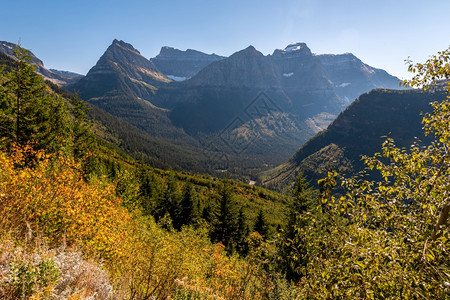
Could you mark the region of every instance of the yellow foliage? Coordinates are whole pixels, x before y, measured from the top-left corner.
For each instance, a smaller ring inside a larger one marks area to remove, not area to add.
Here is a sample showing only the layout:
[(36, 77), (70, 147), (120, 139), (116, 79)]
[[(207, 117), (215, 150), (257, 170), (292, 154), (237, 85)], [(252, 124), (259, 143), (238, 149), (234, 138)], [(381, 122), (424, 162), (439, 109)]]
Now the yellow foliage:
[[(60, 157), (53, 159), (42, 152), (33, 153), (28, 147), (24, 149), (15, 149), (11, 156), (0, 152), (0, 229), (7, 231), (13, 231), (27, 239), (38, 236), (45, 236), (51, 245), (60, 245), (64, 242), (68, 245), (78, 244), (91, 254), (99, 254), (103, 258), (111, 259), (121, 257), (130, 235), (130, 230), (133, 225), (132, 217), (127, 210), (120, 206), (120, 200), (114, 197), (114, 186), (107, 186), (100, 189), (83, 181), (80, 175), (80, 166), (70, 158)], [(31, 156), (35, 157), (33, 167), (26, 166), (25, 161)]]
[(231, 299), (251, 299), (260, 298), (265, 289), (266, 282), (259, 267), (234, 256), (227, 256), (222, 244), (214, 245), (208, 239), (206, 230), (186, 228), (180, 231), (168, 231), (162, 228), (151, 218), (145, 218), (137, 211), (131, 211), (124, 206), (121, 200), (116, 197), (116, 190), (114, 186), (100, 181), (88, 183), (83, 180), (79, 164), (72, 159), (62, 156), (50, 156), (42, 152), (35, 152), (30, 148), (14, 149), (10, 155), (0, 152), (0, 231), (14, 233), (18, 240), (30, 245), (35, 238), (44, 239), (50, 247), (75, 246), (82, 250), (84, 254), (102, 260), (109, 271), (117, 294), (122, 299), (130, 298), (143, 299), (154, 297), (159, 299), (174, 296), (181, 288), (179, 284), (183, 282), (183, 288), (207, 297)]

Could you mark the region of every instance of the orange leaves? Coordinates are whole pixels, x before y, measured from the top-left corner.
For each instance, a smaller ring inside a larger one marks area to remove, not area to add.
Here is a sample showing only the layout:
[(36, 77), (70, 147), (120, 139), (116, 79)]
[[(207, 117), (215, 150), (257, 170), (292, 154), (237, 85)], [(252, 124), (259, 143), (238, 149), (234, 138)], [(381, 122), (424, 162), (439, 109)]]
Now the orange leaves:
[[(7, 230), (14, 230), (20, 236), (30, 231), (33, 236), (45, 235), (53, 244), (58, 245), (64, 240), (69, 244), (81, 243), (91, 254), (97, 252), (104, 258), (116, 258), (122, 255), (120, 248), (125, 245), (131, 234), (127, 230), (134, 221), (131, 215), (114, 196), (114, 186), (104, 186), (101, 190), (83, 181), (80, 175), (80, 166), (71, 159), (61, 156), (56, 159), (41, 152), (33, 152), (29, 149), (14, 149), (12, 156), (8, 156), (4, 153), (0, 153), (0, 228)], [(24, 162), (31, 153), (34, 161), (33, 167), (26, 167)]]
[(270, 288), (260, 270), (260, 266), (250, 263), (235, 256), (228, 256), (225, 251), (225, 246), (219, 242), (212, 250), (211, 257), (211, 275), (209, 279), (209, 284), (218, 294), (230, 299), (258, 299)]

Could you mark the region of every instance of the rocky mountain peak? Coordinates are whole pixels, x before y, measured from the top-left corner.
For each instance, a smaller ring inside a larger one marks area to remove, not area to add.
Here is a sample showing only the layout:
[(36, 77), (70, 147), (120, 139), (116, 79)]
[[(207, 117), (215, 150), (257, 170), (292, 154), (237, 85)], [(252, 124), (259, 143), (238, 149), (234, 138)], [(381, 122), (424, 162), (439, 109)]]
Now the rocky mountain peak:
[(341, 54), (327, 54), (317, 55), (320, 59), (323, 65), (327, 65), (334, 64), (332, 65), (339, 64), (348, 64), (353, 63), (362, 64), (361, 60), (351, 53), (345, 53)]
[(284, 51), (287, 52), (302, 51), (311, 52), (306, 43), (295, 42), (290, 44), (286, 47), (285, 47)]
[(362, 62), (361, 60), (351, 53), (346, 53), (342, 54), (324, 54), (316, 56), (321, 62), (324, 71), (326, 75), (334, 85), (337, 93), (343, 99), (349, 103), (363, 93), (376, 88), (382, 88), (399, 89), (398, 85), (399, 79), (387, 73), (386, 71), (372, 67)]
[(275, 86), (279, 86), (279, 78), (275, 72), (274, 67), (270, 60), (252, 46), (250, 46), (233, 54), (229, 57), (216, 62), (204, 68), (194, 77), (189, 80), (189, 85), (200, 86), (219, 86), (231, 88), (241, 87), (262, 89)]
[(134, 52), (139, 55), (141, 55), (139, 51), (132, 46), (132, 45), (121, 40), (114, 39), (112, 43), (107, 50), (112, 51), (119, 49), (127, 50), (130, 51)]
[(295, 56), (300, 55), (312, 55), (312, 53), (310, 49), (306, 44), (306, 43), (295, 42), (288, 45), (283, 49), (276, 49), (273, 54), (273, 56), (286, 56), (286, 55), (290, 56), (295, 55)]
[(264, 55), (260, 52), (257, 50), (256, 50), (254, 46), (251, 45), (246, 48), (242, 50), (237, 52), (230, 56), (230, 58), (241, 56), (256, 56), (263, 57)]
[(151, 60), (161, 72), (170, 78), (176, 81), (182, 81), (192, 77), (198, 73), (202, 69), (213, 62), (224, 59), (224, 57), (214, 54), (208, 54), (192, 49), (188, 49), (184, 51), (168, 46), (161, 47), (161, 49), (159, 54)]
[(157, 57), (161, 58), (167, 56), (171, 56), (175, 54), (178, 54), (183, 51), (176, 49), (172, 47), (166, 46), (162, 46), (160, 52)]
[[(17, 45), (16, 44), (4, 41), (0, 41), (0, 52), (4, 53), (14, 59), (16, 59), (14, 52), (14, 51), (17, 47)], [(31, 57), (31, 63), (37, 66), (35, 67), (37, 68), (42, 68), (44, 65), (42, 61), (38, 58), (30, 51), (28, 49), (28, 53)]]
[(151, 98), (157, 87), (169, 83), (171, 80), (162, 74), (152, 62), (140, 54), (131, 44), (115, 39), (100, 58), (94, 67), (91, 68), (86, 76), (75, 84), (69, 87), (73, 91), (81, 91), (79, 95), (87, 99), (104, 96), (106, 92), (112, 94), (125, 95), (138, 98), (147, 99)]
[[(99, 66), (109, 65), (114, 66), (121, 66), (122, 71), (124, 71), (130, 74), (133, 73), (133, 77), (138, 73), (142, 73), (142, 70), (146, 70), (155, 73), (152, 76), (159, 72), (155, 65), (149, 60), (142, 56), (139, 51), (132, 46), (132, 45), (121, 40), (114, 39), (111, 45), (110, 45), (94, 67), (94, 70)], [(164, 77), (161, 73), (159, 77)]]

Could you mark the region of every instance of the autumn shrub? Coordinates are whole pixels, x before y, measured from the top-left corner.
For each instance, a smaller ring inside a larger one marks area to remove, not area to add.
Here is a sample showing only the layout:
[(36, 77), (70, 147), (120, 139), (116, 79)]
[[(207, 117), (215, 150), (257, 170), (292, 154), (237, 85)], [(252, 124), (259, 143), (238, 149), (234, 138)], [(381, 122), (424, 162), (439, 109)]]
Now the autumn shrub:
[(100, 255), (103, 259), (111, 259), (121, 257), (130, 238), (130, 230), (134, 223), (131, 214), (120, 205), (120, 200), (114, 196), (114, 187), (110, 185), (104, 185), (100, 188), (94, 185), (90, 185), (83, 181), (80, 175), (79, 165), (71, 159), (61, 156), (56, 159), (41, 152), (34, 153), (35, 160), (32, 167), (27, 166), (24, 161), (32, 149), (16, 149), (10, 157), (4, 153), (0, 153), (0, 228), (7, 231), (13, 230), (20, 236), (31, 238), (35, 236), (44, 236), (51, 245), (60, 245), (64, 242), (69, 246), (77, 244), (92, 254)]
[(169, 296), (184, 299), (262, 299), (270, 286), (269, 279), (261, 269), (259, 257), (251, 263), (235, 255), (229, 256), (222, 244), (211, 244), (206, 231), (185, 227), (180, 231), (166, 231), (151, 219), (145, 222), (146, 228), (140, 233), (141, 237), (135, 241), (135, 246), (128, 260), (123, 261), (123, 265), (116, 267), (120, 272), (113, 277), (121, 279), (116, 284), (123, 293), (121, 298), (145, 299), (151, 297), (158, 299), (164, 299)]

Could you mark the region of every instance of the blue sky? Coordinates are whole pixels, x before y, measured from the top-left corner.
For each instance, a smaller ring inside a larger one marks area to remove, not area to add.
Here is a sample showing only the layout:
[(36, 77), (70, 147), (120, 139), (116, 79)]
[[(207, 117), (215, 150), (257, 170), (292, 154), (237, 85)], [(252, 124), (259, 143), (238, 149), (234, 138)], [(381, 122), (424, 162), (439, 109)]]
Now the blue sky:
[(409, 56), (415, 61), (423, 61), (431, 55), (450, 46), (450, 0), (339, 0), (280, 0), (276, 1), (252, 0), (233, 0), (225, 1), (203, 0), (182, 1), (116, 0), (80, 0), (72, 1), (28, 0), (3, 0), (0, 13), (0, 40), (15, 42), (21, 41), (22, 46), (31, 50), (44, 61), (46, 67), (72, 71), (84, 74), (92, 67), (115, 38), (129, 42), (147, 58), (156, 56), (162, 46), (167, 45), (184, 50), (188, 48), (227, 56), (250, 45), (265, 54), (272, 53), (275, 48), (283, 48), (293, 41), (306, 42), (315, 54), (351, 52), (368, 64), (383, 69), (399, 77), (409, 77), (404, 61)]

